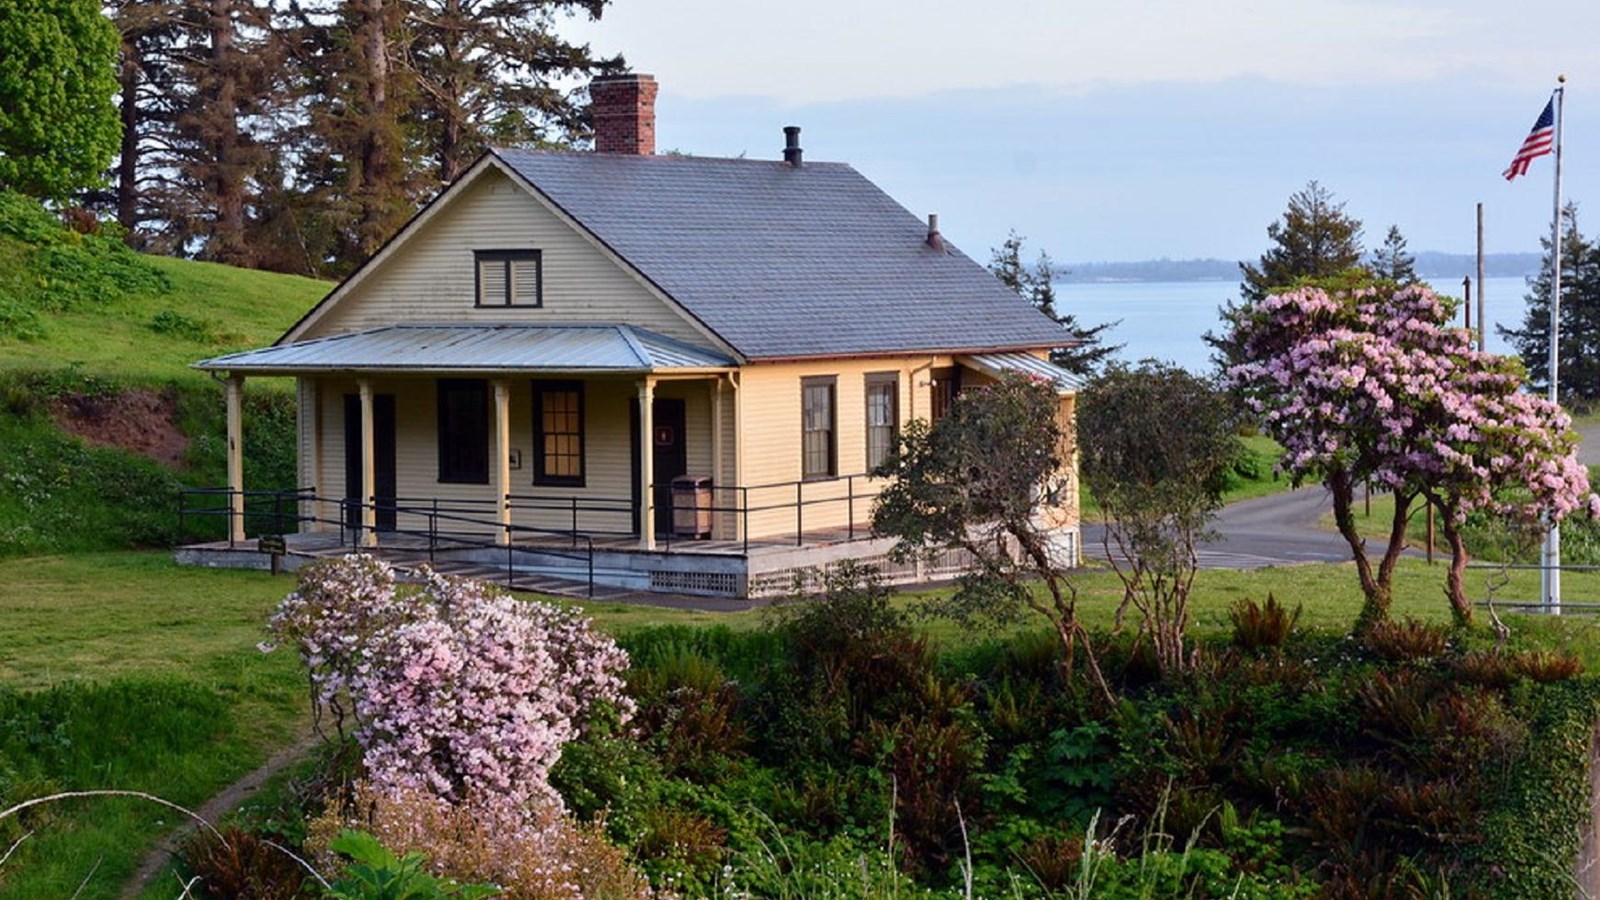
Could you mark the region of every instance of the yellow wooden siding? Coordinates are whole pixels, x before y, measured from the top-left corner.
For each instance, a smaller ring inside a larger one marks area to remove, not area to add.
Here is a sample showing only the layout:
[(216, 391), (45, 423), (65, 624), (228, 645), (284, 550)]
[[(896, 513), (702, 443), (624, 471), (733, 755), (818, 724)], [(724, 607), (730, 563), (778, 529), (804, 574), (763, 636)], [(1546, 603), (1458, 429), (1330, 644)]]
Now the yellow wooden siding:
[[(533, 378), (509, 378), (510, 449), (519, 452), (521, 468), (511, 470), (508, 494), (515, 494), (513, 524), (530, 528), (565, 530), (572, 526), (570, 499), (580, 500), (579, 531), (598, 533), (626, 533), (632, 529), (633, 435), (630, 425), (630, 405), (638, 396), (637, 382), (630, 378), (594, 379), (584, 381), (584, 448), (585, 484), (581, 487), (536, 485), (533, 419)], [(438, 481), (437, 382), (431, 378), (373, 379), (374, 394), (393, 394), (396, 399), (396, 492), (403, 505), (425, 506), (436, 498), (444, 505), (459, 504), (475, 518), (494, 519), (495, 502), (502, 492), (492, 482), (488, 484), (451, 484)], [(357, 393), (357, 382), (348, 379), (319, 381), (323, 439), (321, 443), (324, 484), (316, 485), (321, 496), (342, 498), (345, 488), (344, 395)], [(698, 380), (658, 384), (656, 397), (684, 399), (689, 473), (711, 475), (711, 380)], [(403, 513), (397, 527), (405, 531), (427, 527), (425, 518)], [(485, 534), (492, 530), (441, 521), (441, 525)], [(495, 447), (492, 401), (489, 419), (491, 454)]]
[[(472, 323), (631, 324), (705, 346), (708, 338), (684, 314), (669, 306), (536, 199), (497, 170), (490, 169), (449, 205), (428, 219), (400, 248), (365, 275), (302, 336), (300, 340), (403, 323)], [(539, 249), (542, 257), (543, 308), (476, 307), (473, 250), (505, 250)]]
[[(845, 528), (853, 521), (858, 534), (867, 526), (878, 482), (866, 478), (866, 376), (894, 372), (898, 388), (897, 418), (901, 427), (913, 417), (926, 417), (930, 402), (928, 368), (951, 364), (948, 357), (912, 357), (886, 357), (748, 366), (741, 370), (740, 394), (744, 468), (743, 481), (749, 488), (749, 528), (752, 539), (792, 537), (798, 528), (806, 531)], [(835, 376), (835, 418), (836, 478), (802, 482), (801, 455), (802, 378)], [(796, 501), (806, 501), (797, 517)]]

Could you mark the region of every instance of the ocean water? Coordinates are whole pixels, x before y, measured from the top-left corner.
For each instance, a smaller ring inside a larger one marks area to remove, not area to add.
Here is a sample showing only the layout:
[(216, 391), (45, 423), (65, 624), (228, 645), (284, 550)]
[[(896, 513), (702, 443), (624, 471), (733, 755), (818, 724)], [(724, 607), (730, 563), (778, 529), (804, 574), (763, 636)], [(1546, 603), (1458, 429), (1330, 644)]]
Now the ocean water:
[[(1130, 364), (1148, 358), (1171, 362), (1198, 373), (1211, 369), (1210, 350), (1201, 337), (1207, 330), (1219, 330), (1218, 308), (1237, 297), (1237, 282), (1118, 282), (1110, 283), (1057, 283), (1058, 308), (1075, 315), (1080, 324), (1088, 325), (1121, 320), (1105, 333), (1107, 343), (1125, 345), (1118, 355)], [(1484, 298), (1488, 322), (1488, 348), (1497, 353), (1515, 353), (1508, 343), (1495, 332), (1495, 323), (1519, 328), (1526, 310), (1526, 280), (1518, 277), (1499, 277), (1485, 280)], [(1461, 284), (1436, 281), (1434, 287), (1459, 298)], [(1473, 317), (1477, 316), (1477, 297), (1473, 298)]]

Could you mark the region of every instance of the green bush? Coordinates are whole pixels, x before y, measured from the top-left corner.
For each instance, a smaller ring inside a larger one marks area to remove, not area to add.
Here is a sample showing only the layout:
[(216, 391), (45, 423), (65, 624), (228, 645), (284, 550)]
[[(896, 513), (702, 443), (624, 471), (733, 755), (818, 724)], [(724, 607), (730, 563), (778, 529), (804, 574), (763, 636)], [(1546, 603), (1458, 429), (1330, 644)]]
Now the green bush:
[[(94, 306), (109, 306), (131, 297), (157, 295), (171, 290), (169, 277), (131, 249), (110, 228), (87, 234), (67, 228), (37, 201), (11, 191), (0, 191), (0, 237), (21, 245), (23, 271), (5, 282), (11, 296), (0, 298), (6, 305), (37, 311), (58, 312)], [(11, 336), (26, 336), (12, 331)]]

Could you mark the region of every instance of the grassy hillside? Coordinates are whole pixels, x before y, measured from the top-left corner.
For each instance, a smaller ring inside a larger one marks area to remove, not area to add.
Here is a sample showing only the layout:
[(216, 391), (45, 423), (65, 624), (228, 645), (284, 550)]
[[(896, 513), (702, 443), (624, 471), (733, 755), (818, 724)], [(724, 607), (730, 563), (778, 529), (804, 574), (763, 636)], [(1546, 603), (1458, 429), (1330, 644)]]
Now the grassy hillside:
[[(217, 382), (190, 367), (196, 360), (270, 343), (329, 290), (327, 282), (134, 253), (112, 233), (79, 234), (28, 198), (0, 191), (0, 557), (138, 546), (163, 546), (204, 533), (178, 534), (177, 509), (180, 486), (218, 485), (224, 481), (223, 396)], [(290, 487), (293, 482), (294, 400), (286, 379), (256, 379), (246, 393), (246, 474), (249, 488)], [(88, 440), (62, 430), (71, 422)]]
[(133, 253), (111, 234), (83, 235), (66, 228), (34, 202), (14, 194), (0, 193), (0, 369), (51, 369), (74, 366), (83, 372), (139, 382), (203, 381), (205, 376), (188, 368), (195, 360), (271, 342), (331, 288), (329, 282)]

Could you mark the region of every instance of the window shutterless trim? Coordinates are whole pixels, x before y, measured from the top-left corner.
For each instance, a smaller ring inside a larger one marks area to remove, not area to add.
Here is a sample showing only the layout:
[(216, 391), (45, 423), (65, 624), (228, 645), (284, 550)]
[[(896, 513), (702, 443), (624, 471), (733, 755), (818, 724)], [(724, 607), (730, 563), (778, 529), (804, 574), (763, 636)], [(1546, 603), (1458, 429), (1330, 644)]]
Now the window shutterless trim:
[[(801, 401), (802, 411), (800, 452), (802, 480), (818, 480), (836, 477), (838, 472), (837, 411), (837, 376), (814, 376), (801, 378)], [(826, 428), (808, 429), (809, 410), (807, 402), (813, 388), (826, 388), (827, 418)], [(810, 435), (826, 431), (827, 439), (825, 469), (820, 471), (810, 468), (812, 454), (807, 453)]]
[[(535, 249), (506, 249), (502, 250), (474, 250), (474, 305), (479, 308), (542, 308), (542, 251)], [(484, 297), (482, 273), (484, 263), (497, 261), (504, 263), (504, 276), (505, 294), (502, 300), (492, 300)], [(532, 262), (535, 284), (534, 303), (517, 303), (513, 275), (517, 262)]]
[[(536, 485), (582, 487), (586, 486), (586, 405), (583, 382), (571, 380), (537, 380), (532, 382), (534, 442), (534, 470), (532, 483)], [(544, 407), (546, 394), (569, 393), (576, 395), (576, 432), (553, 432), (553, 434), (570, 436), (576, 438), (577, 448), (576, 455), (577, 475), (553, 475), (548, 473), (549, 460), (546, 453)]]
[[(864, 457), (866, 470), (870, 472), (892, 453), (895, 441), (899, 433), (899, 397), (897, 372), (866, 373), (864, 377)], [(874, 389), (888, 388), (888, 420), (887, 425), (873, 425), (873, 399)], [(873, 459), (873, 433), (875, 428), (887, 428), (888, 434), (879, 459)]]
[[(442, 483), (489, 484), (489, 415), (488, 382), (483, 379), (438, 379), (437, 386), (438, 481)], [(457, 406), (463, 403), (469, 404), (464, 409)], [(457, 421), (461, 416), (468, 421)]]

